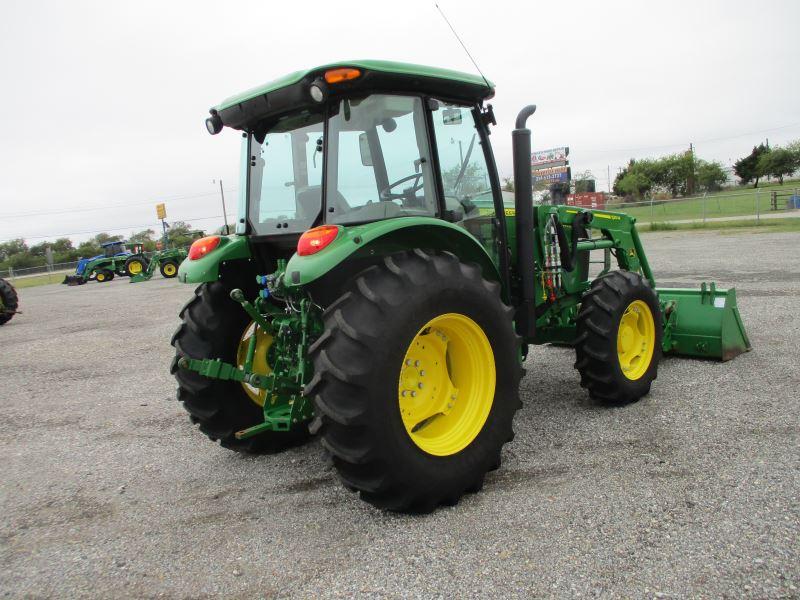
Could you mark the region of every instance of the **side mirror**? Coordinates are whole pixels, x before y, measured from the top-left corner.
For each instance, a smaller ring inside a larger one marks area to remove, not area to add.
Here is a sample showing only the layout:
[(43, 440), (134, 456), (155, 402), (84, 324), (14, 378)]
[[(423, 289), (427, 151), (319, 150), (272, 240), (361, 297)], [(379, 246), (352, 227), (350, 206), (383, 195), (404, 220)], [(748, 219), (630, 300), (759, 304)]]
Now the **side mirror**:
[(363, 166), (373, 166), (373, 163), (370, 150), (368, 138), (366, 133), (359, 134), (359, 146), (361, 158), (361, 162)]

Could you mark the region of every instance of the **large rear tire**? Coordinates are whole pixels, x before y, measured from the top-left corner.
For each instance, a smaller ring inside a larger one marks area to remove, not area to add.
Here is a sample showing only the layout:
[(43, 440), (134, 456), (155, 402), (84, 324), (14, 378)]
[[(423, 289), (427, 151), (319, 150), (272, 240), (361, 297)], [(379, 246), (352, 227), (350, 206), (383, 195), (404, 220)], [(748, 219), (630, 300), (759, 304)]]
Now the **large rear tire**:
[(310, 348), (315, 374), (305, 393), (313, 397), (323, 443), (345, 485), (357, 491), (364, 500), (380, 508), (406, 512), (429, 512), (441, 504), (454, 505), (465, 492), (479, 491), (487, 472), (500, 466), (502, 446), (513, 438), (512, 420), (520, 404), (518, 389), (523, 372), (519, 360), (520, 340), (513, 329), (513, 311), (500, 299), (500, 286), (483, 278), (478, 265), (461, 263), (453, 254), (430, 254), (419, 250), (392, 256), (356, 276), (324, 314), (325, 332)]
[(212, 379), (178, 367), (177, 362), (183, 356), (198, 359), (219, 359), (236, 365), (241, 341), (250, 324), (250, 319), (241, 306), (229, 297), (231, 289), (222, 282), (203, 283), (195, 290), (195, 297), (184, 306), (180, 313), (182, 321), (171, 341), (177, 352), (170, 368), (178, 383), (177, 397), (189, 414), (191, 422), (197, 424), (200, 430), (212, 440), (217, 441), (224, 447), (239, 452), (276, 452), (303, 442), (309, 437), (307, 426), (303, 423), (295, 430), (288, 432), (269, 432), (243, 440), (235, 439), (236, 432), (263, 422), (263, 409), (247, 393), (245, 387), (238, 382)]
[(14, 316), (15, 312), (18, 308), (18, 296), (16, 290), (9, 282), (4, 279), (0, 279), (0, 325), (7, 323)]
[(625, 404), (634, 402), (649, 393), (652, 381), (656, 380), (663, 333), (661, 310), (657, 295), (647, 280), (638, 274), (627, 271), (613, 271), (594, 281), (589, 291), (584, 295), (577, 319), (576, 360), (575, 367), (581, 375), (581, 386), (587, 389), (592, 398), (611, 404)]

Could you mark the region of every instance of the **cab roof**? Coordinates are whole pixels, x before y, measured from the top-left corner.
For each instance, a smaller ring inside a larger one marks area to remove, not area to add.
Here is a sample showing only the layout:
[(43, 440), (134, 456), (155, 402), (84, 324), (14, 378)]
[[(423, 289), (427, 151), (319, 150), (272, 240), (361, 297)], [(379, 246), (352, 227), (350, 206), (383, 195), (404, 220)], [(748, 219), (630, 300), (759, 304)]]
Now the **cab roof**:
[(395, 92), (413, 92), (434, 95), (470, 103), (480, 102), (494, 96), (494, 84), (480, 76), (452, 70), (408, 63), (374, 60), (356, 60), (325, 65), (306, 70), (294, 72), (228, 98), (210, 110), (212, 114), (220, 114), (224, 125), (237, 129), (245, 129), (255, 121), (307, 106), (319, 106), (311, 100), (308, 89), (312, 82), (324, 76), (325, 71), (340, 68), (355, 68), (361, 71), (360, 77), (346, 83), (329, 86), (331, 97), (350, 93)]

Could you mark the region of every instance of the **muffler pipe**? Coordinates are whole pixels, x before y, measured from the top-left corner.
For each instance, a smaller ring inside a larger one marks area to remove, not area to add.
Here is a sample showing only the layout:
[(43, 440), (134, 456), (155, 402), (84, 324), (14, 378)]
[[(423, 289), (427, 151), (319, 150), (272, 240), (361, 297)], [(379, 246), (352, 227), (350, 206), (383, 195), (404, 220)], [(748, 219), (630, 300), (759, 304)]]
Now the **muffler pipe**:
[(517, 333), (526, 338), (534, 338), (536, 329), (535, 298), (534, 224), (531, 165), (531, 131), (526, 126), (526, 121), (536, 110), (536, 105), (528, 105), (519, 112), (512, 135), (514, 175), (517, 258), (517, 268), (521, 284), (521, 302), (515, 317)]

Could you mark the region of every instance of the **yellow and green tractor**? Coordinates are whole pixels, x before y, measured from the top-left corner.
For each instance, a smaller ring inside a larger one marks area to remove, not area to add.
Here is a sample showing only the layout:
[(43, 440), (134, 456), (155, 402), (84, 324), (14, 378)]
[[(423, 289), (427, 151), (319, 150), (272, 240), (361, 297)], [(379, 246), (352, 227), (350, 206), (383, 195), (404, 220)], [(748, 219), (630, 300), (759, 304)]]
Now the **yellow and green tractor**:
[(500, 466), (502, 447), (513, 438), (512, 421), (519, 406), (522, 366), (531, 344), (574, 345), (580, 383), (595, 401), (622, 406), (648, 395), (663, 354), (726, 360), (750, 348), (733, 292), (705, 284), (698, 290), (658, 288), (632, 218), (621, 213), (564, 206), (534, 206), (531, 191), (531, 134), (526, 124), (536, 107), (521, 110), (512, 137), (516, 191), (513, 202), (504, 202), (490, 139), (493, 85), (481, 77), (432, 67), (364, 60), (296, 72), (229, 99), (212, 109), (206, 125), (212, 135), (227, 127), (241, 133), (241, 168), (236, 235), (206, 237), (195, 242), (179, 270), (179, 281), (198, 286), (180, 314), (181, 323), (172, 340), (179, 399), (201, 431), (230, 450), (275, 452), (318, 434), (344, 484), (377, 508), (424, 513), (481, 488), (487, 472)]

